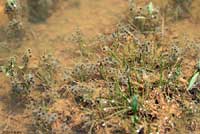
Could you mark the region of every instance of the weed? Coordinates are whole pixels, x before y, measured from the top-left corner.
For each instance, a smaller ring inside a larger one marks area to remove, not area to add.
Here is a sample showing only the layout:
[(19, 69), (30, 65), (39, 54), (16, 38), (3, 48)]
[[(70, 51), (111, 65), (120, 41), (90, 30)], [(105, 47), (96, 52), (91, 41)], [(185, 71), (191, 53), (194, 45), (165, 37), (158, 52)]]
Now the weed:
[[(99, 60), (91, 62), (78, 64), (69, 72), (65, 71), (65, 81), (64, 86), (60, 87), (61, 82), (60, 78), (63, 73), (58, 60), (53, 55), (47, 54), (39, 58), (39, 62), (34, 69), (29, 66), (29, 51), (23, 57), (21, 62), (18, 62), (16, 57), (12, 58), (5, 66), (2, 66), (2, 71), (10, 78), (12, 85), (12, 94), (21, 100), (30, 96), (33, 101), (29, 103), (31, 111), (33, 109), (33, 118), (34, 133), (42, 133), (46, 134), (53, 133), (115, 133), (167, 133), (174, 129), (173, 119), (179, 117), (183, 109), (190, 110), (191, 114), (194, 108), (189, 108), (191, 104), (187, 107), (188, 102), (184, 97), (189, 97), (186, 91), (185, 84), (181, 84), (183, 61), (184, 59), (184, 51), (178, 47), (181, 45), (187, 46), (185, 52), (191, 52), (188, 50), (198, 48), (198, 44), (192, 49), (189, 41), (174, 41), (167, 43), (156, 34), (160, 32), (161, 21), (161, 17), (160, 13), (151, 2), (142, 8), (138, 8), (133, 0), (131, 0), (130, 8), (131, 12), (130, 19), (125, 22), (121, 22), (114, 33), (107, 38), (103, 36), (99, 39), (103, 52), (96, 50), (100, 53)], [(192, 100), (199, 100), (199, 64), (191, 79), (187, 90), (192, 96)], [(78, 44), (81, 56), (88, 56), (86, 42), (80, 30), (77, 30), (72, 36), (71, 40)], [(78, 118), (74, 119), (75, 112), (82, 116), (81, 121), (75, 122)], [(191, 56), (198, 55), (198, 49)], [(62, 105), (56, 110), (57, 106), (60, 104), (60, 100)], [(31, 90), (34, 88), (41, 90)], [(65, 108), (70, 106), (70, 110)]]
[(46, 134), (51, 133), (53, 132), (52, 125), (58, 118), (58, 117), (57, 113), (48, 113), (48, 109), (46, 109), (41, 107), (37, 109), (36, 108), (33, 112), (34, 120), (35, 133), (44, 133)]
[(21, 15), (22, 15), (20, 3), (18, 0), (7, 0), (5, 7), (5, 12), (8, 16), (9, 20), (9, 22), (5, 31), (6, 31), (8, 41), (9, 40), (13, 39), (18, 40), (22, 40), (25, 34), (25, 31), (24, 26), (22, 22), (22, 18)]
[(110, 78), (115, 75), (116, 69), (113, 69), (117, 66), (117, 62), (114, 58), (110, 57), (106, 57), (101, 60), (98, 61), (94, 64), (84, 64), (76, 65), (74, 69), (73, 69), (71, 73), (72, 77), (83, 82), (91, 79), (106, 79), (106, 77), (110, 77)]
[[(58, 71), (59, 69), (59, 61), (53, 57), (54, 56), (50, 54), (47, 54), (43, 55), (40, 59), (40, 60), (39, 64), (37, 68), (36, 74), (35, 74), (39, 81), (38, 83), (38, 87), (42, 88), (43, 89), (48, 89), (54, 85), (55, 85), (57, 81), (56, 80), (56, 79), (58, 76), (60, 72)], [(61, 72), (61, 69), (60, 70)]]
[(83, 81), (85, 81), (89, 79), (95, 78), (98, 74), (97, 75), (98, 71), (98, 67), (94, 64), (82, 64), (75, 66), (75, 67), (72, 71), (72, 77), (73, 77), (78, 80)]
[[(137, 106), (138, 104), (136, 96), (132, 96), (133, 89), (129, 86), (129, 91), (122, 89), (124, 88), (120, 86), (119, 82), (116, 81), (114, 84), (114, 88), (113, 90), (115, 91), (110, 92), (110, 97), (109, 97), (107, 102), (109, 103), (107, 105), (110, 107), (105, 107), (104, 110), (105, 112), (109, 112), (113, 113), (113, 116), (118, 116), (122, 114), (122, 115), (126, 113), (131, 112), (131, 108), (132, 110), (132, 111), (135, 115), (137, 112)], [(113, 112), (114, 111), (116, 112)]]
[(8, 17), (10, 20), (17, 19), (19, 15), (20, 5), (18, 0), (8, 0), (6, 1), (5, 10), (6, 14), (7, 12)]
[(78, 85), (77, 83), (69, 87), (70, 92), (72, 93), (74, 97), (77, 104), (80, 104), (84, 106), (82, 107), (92, 107), (94, 103), (93, 102), (92, 98), (93, 92), (93, 90), (85, 86)]
[(161, 25), (161, 16), (158, 10), (155, 8), (154, 7), (152, 2), (150, 2), (147, 6), (143, 8), (139, 8), (135, 6), (135, 4), (131, 5), (135, 7), (131, 7), (132, 11), (131, 9), (131, 20), (132, 24), (136, 26), (137, 29), (141, 31), (141, 32), (146, 34), (151, 33), (155, 33), (159, 32), (159, 28)]
[(200, 62), (198, 62), (196, 71), (194, 73), (192, 77), (190, 78), (188, 88), (187, 89), (192, 96), (193, 99), (199, 101), (200, 99), (199, 83), (199, 76)]
[(85, 47), (86, 43), (84, 37), (83, 39), (84, 36), (82, 32), (81, 33), (80, 29), (78, 29), (74, 32), (76, 33), (73, 33), (71, 39), (70, 40), (77, 44), (78, 44), (80, 51), (81, 56), (88, 56), (88, 52), (86, 50), (86, 45)]
[(25, 32), (22, 22), (18, 20), (14, 19), (12, 19), (8, 24), (6, 31), (8, 41), (9, 40), (13, 39), (18, 40), (22, 40), (25, 34)]
[(16, 57), (11, 57), (7, 64), (1, 67), (2, 72), (4, 72), (6, 76), (10, 79), (11, 83), (11, 92), (13, 100), (26, 101), (30, 96), (30, 94), (33, 88), (36, 89), (40, 89), (40, 91), (45, 91), (43, 94), (42, 100), (39, 102), (46, 105), (49, 105), (53, 103), (58, 96), (56, 92), (51, 89), (56, 86), (55, 85), (56, 81), (56, 76), (57, 78), (59, 74), (58, 67), (58, 62), (57, 60), (52, 57), (54, 56), (48, 55), (42, 56), (39, 63), (37, 67), (34, 68), (30, 66), (30, 64), (31, 50), (29, 49), (23, 56), (21, 61), (19, 62)]
[[(180, 90), (179, 83), (179, 78), (181, 74), (182, 52), (177, 46), (173, 46), (168, 48), (166, 52), (162, 51), (157, 51), (160, 47), (159, 41), (153, 40), (149, 41), (148, 39), (142, 41), (140, 40), (138, 44), (135, 44), (136, 36), (132, 36), (133, 42), (127, 42), (123, 40), (117, 40), (119, 44), (123, 44), (119, 47), (107, 46), (106, 56), (107, 55), (111, 56), (106, 60), (98, 63), (100, 72), (100, 76), (109, 83), (108, 88), (107, 86), (109, 92), (104, 92), (100, 98), (99, 103), (93, 112), (102, 113), (99, 115), (96, 113), (91, 113), (92, 115), (98, 117), (93, 117), (93, 124), (90, 121), (91, 127), (97, 126), (101, 124), (100, 122), (104, 122), (106, 124), (114, 119), (118, 118), (125, 119), (129, 119), (130, 123), (137, 129), (139, 122), (147, 121), (154, 122), (159, 115), (152, 114), (152, 112), (143, 107), (149, 107), (143, 105), (145, 100), (148, 100), (150, 96), (155, 90), (160, 92), (160, 98), (172, 101), (174, 97), (179, 94)], [(113, 70), (111, 74), (108, 73), (110, 69)], [(127, 36), (131, 33), (127, 33), (122, 36)], [(142, 129), (141, 131), (146, 131), (146, 127)], [(158, 98), (156, 103), (161, 103)], [(149, 102), (148, 106), (152, 105)], [(145, 113), (143, 110), (146, 109)], [(148, 129), (152, 129), (151, 127)]]
[(33, 85), (35, 81), (34, 80), (34, 74), (28, 66), (29, 62), (29, 58), (31, 57), (31, 52), (29, 49), (24, 55), (22, 58), (22, 61), (19, 63), (17, 63), (17, 61), (16, 57), (11, 57), (7, 64), (1, 67), (2, 71), (5, 73), (8, 78), (10, 78), (11, 84), (12, 85), (11, 90), (12, 98), (13, 96), (14, 100), (22, 101), (26, 100), (30, 93)]

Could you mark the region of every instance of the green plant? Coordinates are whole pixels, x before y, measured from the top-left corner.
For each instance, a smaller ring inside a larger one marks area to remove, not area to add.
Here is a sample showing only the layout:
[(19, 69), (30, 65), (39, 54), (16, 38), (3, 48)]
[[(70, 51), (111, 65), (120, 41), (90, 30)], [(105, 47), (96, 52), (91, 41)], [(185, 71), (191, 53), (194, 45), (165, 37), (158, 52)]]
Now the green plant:
[(40, 107), (36, 109), (34, 109), (33, 114), (33, 123), (35, 130), (34, 132), (38, 134), (42, 133), (46, 134), (53, 133), (53, 129), (52, 125), (58, 118), (58, 114), (56, 113), (50, 113), (48, 109), (44, 107)]
[(88, 52), (87, 52), (85, 44), (86, 44), (83, 33), (79, 30), (81, 29), (77, 29), (75, 32), (75, 33), (72, 34), (71, 40), (77, 44), (78, 44), (80, 51), (81, 56), (88, 56)]
[(194, 100), (197, 100), (198, 103), (200, 101), (200, 97), (199, 84), (200, 69), (200, 61), (198, 61), (197, 68), (195, 72), (193, 74), (189, 81), (189, 84), (187, 89), (192, 96), (193, 101)]
[(17, 7), (17, 0), (7, 0), (6, 3), (6, 9), (9, 10), (15, 10)]
[(7, 64), (1, 67), (2, 72), (10, 79), (12, 87), (11, 88), (11, 93), (12, 97), (16, 100), (23, 101), (24, 99), (26, 100), (29, 95), (31, 91), (31, 89), (34, 83), (34, 75), (32, 71), (29, 67), (29, 58), (31, 57), (31, 53), (29, 49), (24, 55), (22, 58), (22, 60), (19, 64), (17, 61), (17, 58), (15, 57), (10, 58), (10, 59)]
[(132, 25), (135, 25), (137, 29), (141, 31), (142, 33), (146, 34), (151, 33), (155, 33), (159, 32), (159, 29), (161, 25), (161, 16), (158, 10), (154, 7), (152, 2), (150, 2), (146, 7), (140, 8), (136, 7), (136, 5), (135, 4), (131, 5), (135, 7), (130, 8), (135, 10), (131, 10), (131, 14), (132, 18), (131, 19)]
[(39, 63), (37, 69), (36, 68), (35, 75), (37, 79), (38, 77), (39, 83), (38, 81), (38, 85), (40, 85), (44, 88), (42, 89), (47, 89), (55, 85), (57, 81), (56, 79), (58, 76), (61, 70), (59, 67), (59, 61), (56, 59), (55, 59), (53, 55), (49, 54), (44, 54), (44, 55), (40, 57)]
[(120, 117), (123, 118), (128, 116), (129, 117), (132, 119), (134, 119), (134, 122), (132, 123), (136, 123), (138, 121), (138, 117), (137, 115), (138, 111), (138, 107), (139, 103), (138, 100), (138, 96), (133, 94), (136, 94), (134, 93), (131, 85), (129, 81), (129, 85), (128, 90), (130, 91), (124, 91), (122, 86), (120, 86), (119, 81), (115, 81), (113, 89), (112, 88), (110, 94), (108, 98), (101, 98), (100, 104), (102, 108), (102, 109), (105, 113), (104, 114), (104, 118), (105, 120), (109, 120), (116, 117)]
[(138, 123), (139, 119), (138, 114), (137, 116), (138, 108), (138, 99), (136, 95), (135, 94), (132, 98), (132, 109), (133, 115), (131, 116), (131, 120), (134, 125), (137, 123)]
[(16, 19), (11, 19), (13, 20), (10, 20), (7, 26), (6, 31), (7, 39), (10, 40), (14, 40), (12, 39), (19, 41), (17, 40), (22, 40), (25, 35), (25, 30), (23, 24), (20, 20)]
[(198, 81), (199, 76), (200, 72), (200, 60), (197, 65), (197, 70), (194, 72), (192, 77), (190, 78), (189, 83), (187, 90), (191, 90), (195, 85)]

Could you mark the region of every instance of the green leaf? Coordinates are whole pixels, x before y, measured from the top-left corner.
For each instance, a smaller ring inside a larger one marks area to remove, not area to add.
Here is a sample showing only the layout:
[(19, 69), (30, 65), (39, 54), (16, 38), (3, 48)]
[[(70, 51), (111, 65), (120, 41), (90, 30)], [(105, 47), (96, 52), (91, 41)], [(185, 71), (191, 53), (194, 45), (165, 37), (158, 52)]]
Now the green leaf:
[(133, 113), (136, 113), (138, 110), (138, 99), (136, 95), (134, 95), (132, 99), (132, 109)]
[(131, 87), (130, 77), (128, 77), (128, 88), (130, 96), (132, 96), (132, 85)]
[(5, 66), (1, 66), (1, 71), (4, 73), (8, 72), (7, 71)]
[(198, 78), (199, 74), (199, 72), (196, 72), (192, 77), (189, 83), (189, 85), (187, 90), (190, 90), (194, 85)]
[(150, 2), (147, 7), (147, 9), (149, 14), (152, 14), (154, 9), (153, 4), (154, 3)]
[(3, 66), (2, 65), (1, 69), (4, 74), (9, 77), (10, 76), (10, 72), (9, 72), (8, 68), (7, 68)]
[(133, 124), (137, 123), (139, 119), (137, 115), (133, 115), (132, 117), (131, 115), (131, 120)]
[(7, 3), (9, 7), (14, 8), (16, 7), (17, 1), (15, 0), (7, 0)]

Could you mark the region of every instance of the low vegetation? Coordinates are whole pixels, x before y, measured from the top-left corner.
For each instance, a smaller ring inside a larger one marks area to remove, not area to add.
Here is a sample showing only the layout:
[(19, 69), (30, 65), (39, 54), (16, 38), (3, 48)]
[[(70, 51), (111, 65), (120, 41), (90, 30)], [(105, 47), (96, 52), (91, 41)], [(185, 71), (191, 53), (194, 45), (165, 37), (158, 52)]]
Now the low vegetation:
[[(21, 59), (18, 57), (12, 57), (6, 64), (1, 67), (2, 72), (9, 78), (11, 85), (11, 99), (18, 103), (23, 104), (32, 112), (31, 117), (31, 123), (33, 132), (39, 134), (61, 133), (92, 134), (133, 134), (176, 133), (176, 122), (187, 113), (194, 114), (199, 110), (197, 106), (200, 100), (199, 79), (199, 62), (196, 70), (190, 79), (184, 76), (183, 71), (187, 57), (190, 56), (189, 52), (195, 55), (194, 49), (199, 51), (198, 42), (193, 42), (189, 40), (182, 42), (180, 36), (176, 39), (169, 39), (163, 33), (165, 29), (163, 22), (163, 17), (158, 8), (154, 7), (152, 1), (140, 9), (134, 2), (130, 2), (130, 10), (127, 19), (122, 21), (113, 33), (97, 40), (97, 47), (102, 49), (95, 49), (91, 51), (91, 45), (85, 43), (83, 35), (80, 30), (72, 35), (72, 41), (78, 44), (81, 57), (91, 59), (88, 55), (88, 49), (92, 55), (94, 51), (98, 56), (97, 60), (90, 60), (86, 63), (81, 63), (70, 69), (66, 69), (53, 55), (49, 54), (37, 58), (39, 62), (32, 64), (32, 55), (31, 50), (27, 50)], [(191, 1), (185, 0), (176, 0), (169, 9), (174, 11), (176, 19), (190, 13), (189, 8)], [(191, 128), (192, 121), (187, 131), (192, 132), (196, 130)], [(59, 107), (64, 107), (65, 111), (60, 110)], [(197, 54), (194, 58), (198, 60)], [(194, 44), (192, 49), (191, 43)], [(112, 41), (108, 41), (111, 37)]]

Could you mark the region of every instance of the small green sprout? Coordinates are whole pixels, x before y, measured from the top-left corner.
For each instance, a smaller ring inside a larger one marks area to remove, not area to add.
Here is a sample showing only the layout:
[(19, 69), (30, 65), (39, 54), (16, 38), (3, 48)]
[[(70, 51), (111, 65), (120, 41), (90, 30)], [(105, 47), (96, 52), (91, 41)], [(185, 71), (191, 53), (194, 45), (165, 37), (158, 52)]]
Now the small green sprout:
[(136, 95), (135, 94), (132, 98), (132, 110), (134, 114), (137, 113), (138, 109), (138, 99)]
[(154, 10), (154, 7), (152, 2), (150, 2), (147, 7), (148, 12), (151, 16)]
[(134, 115), (131, 116), (131, 120), (133, 124), (137, 123), (139, 119), (136, 113), (138, 112), (138, 98), (135, 94), (132, 98), (132, 105), (131, 103), (132, 110), (134, 114)]
[(1, 71), (6, 74), (7, 77), (10, 77), (14, 76), (14, 69), (16, 66), (16, 61), (15, 57), (11, 57), (13, 58), (10, 58), (9, 64), (5, 66), (1, 66)]
[(17, 1), (15, 0), (7, 0), (7, 2), (6, 2), (9, 8), (13, 9), (12, 10), (17, 7)]
[(198, 80), (200, 72), (200, 59), (197, 65), (197, 69), (191, 78), (189, 82), (189, 86), (188, 86), (187, 90), (191, 90), (192, 88)]

